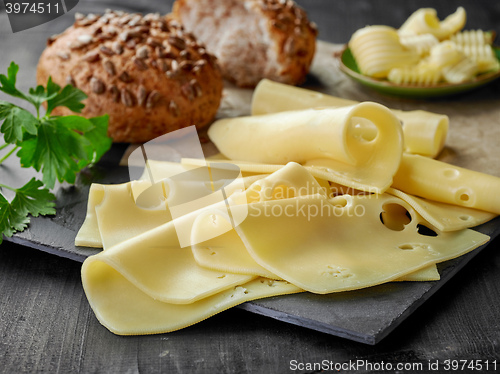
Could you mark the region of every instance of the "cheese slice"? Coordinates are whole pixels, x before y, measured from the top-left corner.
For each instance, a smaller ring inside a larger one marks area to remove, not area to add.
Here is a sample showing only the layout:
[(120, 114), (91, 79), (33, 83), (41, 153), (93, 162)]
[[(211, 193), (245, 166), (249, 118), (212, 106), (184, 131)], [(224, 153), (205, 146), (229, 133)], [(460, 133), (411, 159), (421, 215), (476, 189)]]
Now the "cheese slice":
[(86, 217), (75, 238), (75, 246), (85, 246), (89, 247), (102, 248), (102, 239), (100, 235), (95, 207), (101, 203), (104, 197), (105, 185), (95, 183), (90, 186), (87, 204)]
[[(273, 279), (280, 279), (278, 276), (270, 272), (258, 264), (249, 254), (243, 242), (234, 229), (231, 229), (207, 241), (192, 246), (193, 254), (197, 263), (201, 266), (214, 270), (239, 274), (257, 275)], [(394, 281), (433, 281), (441, 279), (439, 273), (435, 264), (433, 264), (403, 276)], [(218, 225), (229, 225), (231, 224), (220, 216), (208, 215), (199, 218), (196, 227), (196, 231), (209, 229), (213, 233)]]
[[(276, 275), (263, 268), (252, 259), (241, 240), (232, 227), (228, 216), (213, 213), (209, 211), (198, 217), (193, 227), (193, 243), (192, 248), (195, 259), (199, 265), (212, 269), (240, 274), (247, 274), (263, 276), (268, 278), (279, 279)], [(254, 202), (284, 199), (295, 197), (319, 194), (326, 197), (327, 191), (307, 170), (298, 164), (291, 162), (279, 170), (254, 183), (245, 191), (246, 197), (245, 202), (250, 204)], [(213, 233), (213, 238), (207, 241), (199, 240), (198, 236), (207, 237), (209, 233)]]
[(436, 281), (441, 279), (440, 275), (438, 270), (436, 264), (432, 264), (409, 274), (407, 274), (395, 280), (396, 281), (410, 281), (415, 282)]
[(236, 232), (232, 227), (227, 217), (211, 213), (200, 216), (197, 220), (194, 226), (195, 235), (204, 235), (204, 231), (207, 230), (213, 233), (221, 226), (228, 226), (221, 233), (206, 241), (200, 241), (195, 239), (197, 244), (192, 245), (192, 249), (195, 260), (199, 265), (213, 270), (238, 274), (243, 274), (260, 276), (273, 279), (280, 279), (276, 275), (261, 266), (255, 262), (248, 252), (244, 244)]
[[(134, 184), (136, 187), (136, 195), (141, 195), (139, 191), (146, 189), (152, 185), (148, 182), (132, 182), (123, 184), (104, 186), (104, 197), (101, 203), (95, 207), (99, 233), (105, 250), (119, 243), (148, 231), (172, 220), (171, 215), (166, 203), (166, 197), (163, 193), (155, 196), (150, 199), (154, 202), (156, 199), (157, 205), (149, 209), (139, 206), (134, 199), (133, 188)], [(137, 187), (139, 184), (142, 188)]]
[(500, 178), (490, 175), (459, 167), (440, 161), (416, 155), (404, 154), (400, 167), (394, 178), (393, 188), (397, 189), (409, 194), (444, 203), (477, 209), (496, 214), (500, 214), (500, 198), (498, 192), (500, 188)]
[(86, 278), (92, 270), (94, 265), (98, 270), (104, 262), (121, 273), (128, 281), (154, 299), (165, 302), (182, 304), (191, 303), (224, 290), (247, 282), (256, 277), (245, 275), (239, 275), (210, 270), (196, 265), (190, 246), (181, 249), (173, 221), (172, 221), (115, 245), (104, 251), (85, 260), (82, 277)]
[(410, 204), (425, 220), (441, 231), (456, 231), (477, 226), (489, 221), (497, 216), (497, 214), (470, 208), (449, 204), (442, 203), (410, 195), (396, 189), (390, 188), (387, 193), (398, 197)]
[[(194, 243), (199, 243), (192, 246), (193, 254), (198, 264), (210, 269), (240, 274), (251, 274), (276, 279), (280, 278), (258, 264), (250, 255), (241, 239), (232, 227), (228, 217), (208, 211), (198, 217), (193, 227)], [(294, 198), (318, 194), (327, 197), (326, 193), (306, 169), (295, 163), (289, 163), (278, 171), (257, 182), (244, 192), (248, 195), (246, 201), (250, 204), (264, 201)], [(431, 265), (423, 269), (404, 276), (398, 280), (426, 281), (440, 279), (435, 265)], [(213, 238), (203, 242), (197, 239), (197, 235), (205, 236), (205, 231), (215, 233)], [(294, 213), (293, 209), (278, 212), (286, 216)], [(257, 211), (254, 211), (250, 205), (249, 210), (250, 214), (261, 214)], [(271, 211), (264, 214), (272, 214)]]
[[(419, 156), (404, 154), (403, 159), (404, 161), (396, 175), (397, 179), (393, 185), (397, 188), (389, 188), (387, 192), (401, 198), (407, 202), (430, 223), (442, 231), (453, 231), (476, 226), (493, 219), (498, 213), (491, 212), (491, 205), (483, 201), (484, 210), (468, 208), (466, 197), (464, 201), (455, 201), (452, 195), (446, 197), (446, 188), (453, 188), (445, 180), (441, 179), (437, 191), (432, 192), (434, 178), (425, 178), (426, 172), (440, 173), (442, 177), (445, 173), (447, 178), (458, 176), (462, 172), (473, 175), (484, 181), (484, 188), (490, 188), (495, 187), (499, 179), (496, 177), (456, 167), (446, 163)], [(359, 196), (373, 193), (377, 191), (366, 191), (358, 190), (346, 183), (345, 179), (334, 170), (319, 166), (309, 166), (305, 165), (305, 169), (319, 181), (326, 188), (325, 181), (330, 181), (330, 189), (329, 196), (334, 197), (338, 195), (347, 194)], [(257, 164), (244, 161), (232, 161), (243, 171), (247, 171), (271, 174), (281, 169), (284, 165), (275, 165)], [(417, 195), (427, 197), (423, 199), (398, 189), (403, 187), (408, 191), (412, 191)], [(189, 164), (197, 162), (193, 159), (185, 159), (181, 161)], [(217, 168), (216, 162), (212, 162), (211, 167)], [(461, 177), (462, 183), (466, 183), (467, 178)], [(447, 203), (441, 203), (438, 199), (441, 199)], [(475, 183), (476, 187), (483, 183)], [(230, 162), (224, 159), (219, 161)]]
[[(358, 102), (341, 98), (298, 87), (288, 85), (264, 79), (256, 87), (253, 94), (251, 111), (252, 115), (259, 115), (294, 110), (321, 107), (342, 107), (356, 105)], [(401, 121), (403, 127), (405, 151), (414, 154), (418, 154), (430, 157), (436, 157), (441, 151), (445, 143), (449, 127), (449, 120), (448, 116), (421, 110), (406, 111), (391, 109), (392, 113)]]
[[(388, 195), (376, 195), (353, 197), (346, 195), (329, 200), (318, 195), (293, 199), (261, 202), (252, 204), (247, 218), (236, 229), (253, 259), (267, 270), (307, 291), (321, 294), (362, 288), (394, 280), (424, 267), (462, 255), (487, 242), (490, 237), (471, 230), (443, 233), (429, 225), (404, 201)], [(427, 228), (437, 236), (428, 236), (422, 229)], [(382, 224), (381, 214), (386, 213)], [(288, 210), (289, 214), (282, 214)]]
[(235, 286), (211, 296), (189, 304), (174, 304), (162, 302), (149, 296), (138, 288), (113, 267), (105, 262), (97, 262), (93, 264), (85, 262), (82, 269), (83, 275), (83, 286), (89, 302), (101, 324), (114, 333), (120, 335), (131, 335), (165, 333), (181, 329), (202, 321), (218, 313), (247, 301), (267, 297), (302, 292), (299, 288), (283, 281), (277, 281), (259, 278), (243, 284)]
[(393, 175), (399, 167), (403, 144), (401, 127), (397, 118), (386, 107), (374, 103), (366, 102), (354, 106), (339, 108), (309, 109), (256, 116), (218, 120), (210, 127), (208, 134), (221, 153), (233, 160), (241, 160), (264, 164), (285, 164), (291, 161), (312, 165), (326, 163), (324, 167), (337, 171), (352, 186), (362, 190), (371, 189), (382, 192), (390, 186)]

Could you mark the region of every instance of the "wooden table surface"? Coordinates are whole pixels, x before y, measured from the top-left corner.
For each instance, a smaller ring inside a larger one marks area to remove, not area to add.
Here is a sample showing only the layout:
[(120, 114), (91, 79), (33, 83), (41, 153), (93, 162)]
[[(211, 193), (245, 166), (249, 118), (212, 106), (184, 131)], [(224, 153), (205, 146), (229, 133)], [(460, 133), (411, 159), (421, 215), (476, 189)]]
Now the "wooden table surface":
[[(413, 372), (494, 372), (494, 361), (500, 370), (500, 240), (496, 239), (484, 250), (391, 334), (376, 346), (370, 346), (306, 329), (237, 309), (229, 310), (191, 327), (173, 333), (149, 336), (123, 337), (114, 335), (99, 324), (88, 304), (81, 284), (80, 263), (7, 242), (0, 245), (0, 373), (160, 373), (249, 373), (328, 372), (344, 363), (341, 372), (361, 373), (374, 371), (395, 373), (397, 364), (407, 365), (404, 369), (414, 368)], [(364, 25), (377, 23), (398, 26), (415, 8), (434, 6), (442, 17), (454, 11), (459, 4), (466, 7), (468, 14), (467, 28), (496, 29), (500, 33), (500, 2), (496, 0), (440, 1), (351, 0), (298, 0), (319, 27), (320, 39), (335, 43), (345, 43), (353, 32)], [(167, 13), (173, 1), (88, 1), (82, 0), (70, 14), (38, 27), (14, 34), (10, 29), (4, 8), (0, 9), (0, 72), (4, 73), (12, 59), (21, 65), (20, 87), (26, 88), (33, 85), (37, 60), (49, 35), (59, 32), (73, 22), (73, 12), (101, 12), (106, 8)], [(478, 90), (456, 100), (472, 100), (483, 97)], [(482, 370), (460, 370), (462, 363), (471, 364), (477, 369), (482, 365)], [(459, 364), (459, 370), (445, 371), (447, 364)], [(492, 88), (498, 92), (500, 83), (496, 82)], [(490, 126), (500, 126), (500, 120)]]

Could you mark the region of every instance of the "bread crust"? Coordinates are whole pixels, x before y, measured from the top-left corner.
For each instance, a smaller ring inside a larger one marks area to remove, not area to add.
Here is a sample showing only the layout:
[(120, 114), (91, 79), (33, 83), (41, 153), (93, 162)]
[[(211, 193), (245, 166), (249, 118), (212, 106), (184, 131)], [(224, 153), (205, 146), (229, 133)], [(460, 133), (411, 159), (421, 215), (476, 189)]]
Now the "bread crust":
[[(172, 17), (182, 23), (186, 30), (194, 34), (218, 59), (224, 78), (242, 87), (254, 87), (261, 79), (265, 78), (287, 84), (296, 85), (304, 82), (315, 54), (317, 31), (316, 25), (308, 20), (306, 12), (291, 0), (176, 0), (173, 6)], [(248, 58), (242, 57), (240, 53), (233, 55), (227, 52), (228, 46), (210, 42), (215, 38), (223, 38), (225, 33), (229, 38), (256, 38), (255, 42), (250, 39), (248, 45), (265, 45), (271, 53), (265, 54), (277, 56), (276, 61), (255, 61), (251, 51), (247, 54)], [(256, 17), (242, 17), (241, 21), (265, 24), (269, 40), (258, 40), (258, 36), (249, 34), (244, 35), (246, 30), (252, 30), (256, 26), (248, 24), (241, 28), (241, 24), (227, 22), (235, 12), (231, 10), (237, 7), (243, 9), (248, 14)], [(199, 27), (200, 22), (193, 21), (193, 12), (203, 13), (203, 18), (212, 17), (214, 28), (219, 29), (217, 35), (213, 35), (213, 31), (206, 27)], [(248, 67), (255, 63), (267, 64), (257, 74), (249, 72)], [(215, 13), (216, 7), (225, 7), (227, 11), (224, 16), (220, 17), (221, 12)]]
[[(75, 23), (61, 34), (50, 38), (39, 60), (37, 71), (37, 82), (45, 86), (49, 77), (60, 86), (71, 84), (88, 94), (82, 116), (91, 117), (109, 114), (108, 132), (115, 142), (142, 143), (174, 130), (193, 125), (200, 129), (211, 123), (217, 112), (221, 100), (223, 84), (221, 72), (216, 60), (193, 35), (186, 32), (179, 23), (156, 14), (130, 14), (118, 11), (108, 11), (103, 15), (76, 15)], [(68, 108), (57, 107), (52, 114), (59, 115), (73, 114)]]

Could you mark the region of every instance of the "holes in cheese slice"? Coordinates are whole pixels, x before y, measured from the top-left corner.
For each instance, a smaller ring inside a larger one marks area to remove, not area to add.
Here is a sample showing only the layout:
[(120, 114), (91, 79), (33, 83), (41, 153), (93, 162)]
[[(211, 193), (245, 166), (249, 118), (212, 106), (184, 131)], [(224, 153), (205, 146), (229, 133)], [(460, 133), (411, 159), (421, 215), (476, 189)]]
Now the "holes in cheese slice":
[(405, 226), (409, 224), (412, 220), (411, 216), (406, 208), (399, 204), (391, 203), (383, 205), (383, 210), (380, 214), (380, 219), (383, 224), (388, 228), (395, 231), (400, 231), (404, 230)]
[(433, 237), (438, 236), (437, 232), (426, 226), (422, 224), (418, 224), (417, 227), (417, 232), (422, 235), (427, 236)]
[(450, 165), (444, 162), (416, 155), (405, 154), (402, 158), (401, 164), (398, 171), (395, 175), (392, 187), (408, 194), (440, 202), (482, 210), (496, 214), (500, 214), (500, 199), (497, 192), (500, 188), (500, 178), (468, 169)]
[(420, 248), (425, 249), (423, 250), (428, 250), (431, 248), (428, 244), (416, 243), (408, 243), (406, 244), (402, 244), (398, 246), (399, 249), (404, 250), (414, 250)]
[[(254, 212), (235, 228), (253, 259), (260, 265), (281, 278), (310, 292), (325, 293), (357, 289), (395, 280), (430, 265), (460, 256), (487, 242), (489, 238), (485, 235), (471, 230), (464, 230), (456, 232), (440, 232), (429, 224), (407, 203), (389, 195), (372, 195), (368, 196), (350, 196), (352, 203), (341, 209), (334, 209), (329, 200), (319, 196), (309, 196), (293, 200), (295, 214), (283, 215), (265, 214), (271, 212), (287, 211), (290, 200), (267, 201), (252, 204)], [(404, 210), (408, 211), (412, 218), (402, 231), (388, 229), (380, 220), (380, 213), (385, 210), (392, 210), (397, 211), (395, 223), (408, 220)], [(351, 276), (326, 276), (325, 271), (335, 274), (341, 268)], [(438, 236), (430, 236), (423, 232), (423, 225), (432, 230)]]
[[(388, 193), (397, 196), (409, 204), (429, 223), (440, 231), (455, 231), (480, 225), (494, 218), (496, 214), (480, 210), (438, 202), (413, 196), (393, 188), (389, 188)], [(445, 170), (443, 174), (448, 174), (448, 170), (454, 172), (454, 169)], [(453, 180), (459, 173), (453, 173)]]

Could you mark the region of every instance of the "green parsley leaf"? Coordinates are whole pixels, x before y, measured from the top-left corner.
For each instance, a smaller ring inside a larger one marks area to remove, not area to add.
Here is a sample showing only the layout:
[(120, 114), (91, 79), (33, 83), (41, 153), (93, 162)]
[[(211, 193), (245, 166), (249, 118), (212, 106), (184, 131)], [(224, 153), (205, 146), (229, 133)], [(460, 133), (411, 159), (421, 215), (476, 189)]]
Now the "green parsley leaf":
[[(49, 115), (53, 109), (59, 106), (63, 106), (68, 108), (72, 111), (78, 113), (84, 108), (84, 104), (80, 102), (84, 100), (88, 97), (84, 92), (76, 88), (71, 85), (66, 85), (63, 90), (59, 92), (60, 88), (57, 84), (53, 83), (51, 78), (49, 77), (47, 88), (47, 92), (51, 94), (51, 97), (47, 102), (47, 106), (46, 115)], [(57, 95), (52, 95), (54, 92)]]
[[(0, 100), (0, 121), (3, 121), (0, 130), (6, 144), (0, 145), (0, 151), (10, 144), (16, 145), (0, 161), (0, 163), (16, 151), (22, 167), (33, 167), (36, 171), (43, 172), (42, 182), (34, 178), (23, 187), (16, 189), (0, 184), (0, 188), (7, 188), (15, 192), (15, 196), (11, 203), (0, 193), (0, 244), (4, 235), (11, 236), (16, 232), (24, 230), (29, 222), (28, 214), (35, 216), (55, 213), (54, 197), (50, 192), (56, 181), (74, 183), (78, 172), (84, 167), (99, 160), (110, 147), (113, 141), (107, 136), (108, 122), (108, 115), (89, 119), (76, 115), (60, 117), (51, 115), (52, 111), (59, 106), (67, 107), (74, 112), (80, 112), (84, 107), (82, 101), (88, 97), (80, 90), (70, 85), (66, 85), (63, 89), (49, 78), (46, 88), (40, 85), (30, 89), (28, 94), (21, 93), (16, 87), (16, 81), (19, 68), (13, 61), (7, 70), (7, 75), (0, 75), (0, 91), (15, 97), (23, 99), (34, 105), (36, 110), (36, 117), (26, 110), (8, 102)], [(38, 111), (44, 102), (48, 105), (45, 116), (41, 117)]]
[(17, 154), (20, 158), (22, 167), (33, 167), (38, 171), (42, 171), (43, 175), (43, 181), (49, 188), (53, 188), (57, 179), (60, 182), (66, 181), (70, 183), (75, 183), (76, 175), (80, 170), (77, 160), (86, 160), (87, 153), (80, 139), (80, 134), (68, 127), (63, 117), (55, 117), (42, 121), (38, 129), (38, 135), (22, 142), (20, 145), (21, 148)]
[(38, 85), (35, 89), (31, 88), (29, 90), (29, 94), (28, 96), (31, 102), (32, 102), (36, 109), (37, 113), (39, 113), (39, 109), (43, 102), (53, 99), (59, 93), (55, 92), (52, 92), (46, 91), (44, 87), (40, 85)]
[(14, 144), (22, 141), (23, 139), (24, 131), (32, 135), (36, 135), (37, 133), (38, 120), (32, 114), (26, 110), (4, 101), (0, 101), (0, 120), (4, 120), (0, 130), (4, 135), (4, 139), (6, 143)]
[(17, 231), (22, 231), (26, 228), (29, 221), (29, 217), (24, 217), (16, 212), (15, 210), (5, 197), (0, 193), (0, 233), (4, 234), (0, 236), (0, 245), (3, 240), (3, 235), (10, 237)]
[(0, 84), (1, 82), (0, 90), (9, 95), (26, 100), (31, 102), (31, 100), (24, 94), (18, 90), (17, 91), (16, 84), (17, 74), (20, 67), (13, 62), (12, 61), (7, 71), (7, 76), (0, 74)]
[[(92, 163), (94, 163), (102, 157), (112, 145), (112, 139), (107, 136), (109, 118), (108, 114), (103, 116), (90, 118), (89, 120), (94, 127), (92, 130), (85, 132), (82, 136), (86, 139), (88, 143), (85, 147), (87, 155), (87, 159)], [(79, 166), (83, 168), (85, 166), (80, 162)]]
[(16, 190), (16, 194), (11, 204), (18, 213), (25, 215), (30, 214), (35, 217), (42, 215), (50, 215), (55, 214), (54, 204), (55, 197), (48, 189), (44, 187), (42, 182), (34, 178), (32, 178), (29, 182), (22, 187)]
[[(44, 187), (41, 181), (32, 178), (26, 185), (18, 189), (9, 188), (15, 192), (15, 196), (10, 204), (7, 199), (0, 193), (0, 232), (10, 238), (16, 231), (23, 231), (28, 225), (30, 220), (28, 216), (30, 214), (35, 217), (42, 215), (48, 215), (55, 214), (54, 204), (55, 197), (48, 189)], [(4, 239), (0, 234), (0, 245)]]

